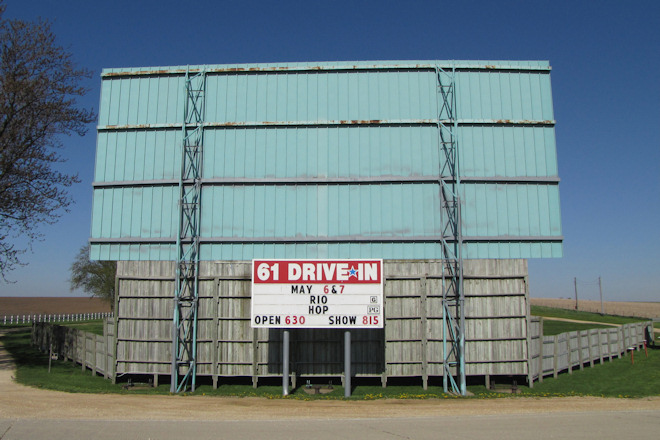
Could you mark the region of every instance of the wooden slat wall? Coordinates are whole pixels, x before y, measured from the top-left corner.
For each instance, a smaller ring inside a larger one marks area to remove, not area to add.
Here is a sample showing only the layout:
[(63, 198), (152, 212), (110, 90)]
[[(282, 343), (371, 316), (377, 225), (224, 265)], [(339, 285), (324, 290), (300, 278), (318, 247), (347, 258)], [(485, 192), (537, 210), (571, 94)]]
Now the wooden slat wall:
[[(389, 377), (421, 377), (425, 383), (429, 376), (441, 376), (443, 363), (442, 278), (443, 264), (438, 261), (389, 261), (385, 263), (385, 330), (354, 330), (352, 337), (353, 372), (358, 376)], [(239, 376), (256, 378), (281, 374), (281, 330), (250, 329), (251, 262), (202, 262), (200, 268), (198, 334), (198, 374), (215, 378)], [(527, 375), (527, 329), (528, 301), (526, 260), (469, 260), (465, 262), (466, 374), (471, 375), (502, 374)], [(118, 279), (116, 362), (117, 374), (170, 374), (174, 278), (174, 262), (118, 262)], [(343, 372), (343, 330), (325, 329), (291, 330), (291, 371), (299, 376), (340, 376)]]
[(111, 319), (107, 317), (104, 321), (104, 332), (103, 336), (56, 324), (43, 322), (34, 323), (32, 330), (32, 344), (38, 347), (42, 352), (49, 353), (51, 348), (54, 355), (61, 359), (79, 364), (83, 370), (89, 369), (95, 374), (100, 374), (107, 378), (114, 378), (114, 363), (110, 349), (113, 343), (112, 326)]

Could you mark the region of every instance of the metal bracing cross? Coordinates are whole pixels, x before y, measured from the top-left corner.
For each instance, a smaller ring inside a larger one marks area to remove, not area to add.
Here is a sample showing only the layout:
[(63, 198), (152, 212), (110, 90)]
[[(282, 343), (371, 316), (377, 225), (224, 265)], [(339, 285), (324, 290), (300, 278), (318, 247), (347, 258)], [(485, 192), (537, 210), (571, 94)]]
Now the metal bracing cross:
[[(436, 71), (438, 98), (438, 125), (440, 168), (439, 178), (441, 205), (441, 242), (443, 257), (442, 291), (443, 323), (443, 390), (448, 393), (450, 386), (453, 393), (466, 395), (465, 360), (465, 329), (462, 250), (463, 246), (462, 232), (458, 143), (458, 123), (456, 103), (456, 72), (455, 67), (446, 70), (436, 65)], [(455, 372), (456, 380), (451, 372)]]
[(171, 392), (178, 392), (188, 389), (195, 390), (197, 355), (197, 333), (199, 266), (199, 249), (203, 137), (205, 90), (205, 71), (193, 75), (187, 70), (184, 79), (185, 94), (182, 131), (181, 168), (179, 183), (177, 254), (173, 322), (171, 380)]

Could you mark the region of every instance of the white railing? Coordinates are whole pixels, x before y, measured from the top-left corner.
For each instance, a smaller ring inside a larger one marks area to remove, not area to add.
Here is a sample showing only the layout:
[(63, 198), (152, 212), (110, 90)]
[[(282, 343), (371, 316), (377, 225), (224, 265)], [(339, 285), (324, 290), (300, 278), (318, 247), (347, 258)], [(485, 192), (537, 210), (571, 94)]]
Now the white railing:
[(113, 313), (107, 312), (99, 312), (95, 313), (62, 314), (37, 314), (9, 315), (4, 315), (0, 321), (3, 325), (22, 324), (30, 324), (34, 322), (46, 322), (50, 323), (67, 322), (71, 322), (95, 320), (111, 317)]

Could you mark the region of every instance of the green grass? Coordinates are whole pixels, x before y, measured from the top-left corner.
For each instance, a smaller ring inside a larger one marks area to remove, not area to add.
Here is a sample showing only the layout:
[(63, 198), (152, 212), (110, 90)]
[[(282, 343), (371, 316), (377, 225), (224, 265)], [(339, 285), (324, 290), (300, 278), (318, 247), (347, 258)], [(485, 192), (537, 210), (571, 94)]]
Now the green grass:
[(73, 392), (89, 392), (93, 393), (112, 392), (116, 391), (117, 386), (99, 376), (92, 376), (90, 371), (83, 373), (80, 367), (74, 367), (72, 362), (52, 361), (51, 373), (48, 373), (48, 355), (38, 351), (36, 347), (31, 346), (31, 329), (27, 327), (20, 330), (9, 332), (1, 338), (4, 346), (11, 354), (16, 364), (16, 378), (19, 383), (40, 388)]
[[(52, 324), (73, 328), (77, 328), (83, 331), (103, 336), (103, 320), (90, 320), (86, 321), (55, 323)], [(0, 324), (0, 329), (7, 328), (7, 329), (14, 328), (32, 328), (32, 323), (24, 324), (20, 324), (4, 325)]]
[(555, 321), (547, 319), (543, 321), (543, 335), (554, 335), (566, 332), (600, 328), (611, 328), (611, 326), (597, 324), (599, 323), (624, 324), (645, 321), (648, 319), (607, 315), (601, 315), (597, 313), (586, 312), (539, 306), (531, 306), (531, 314), (535, 316), (554, 318), (569, 319), (594, 322), (594, 324), (566, 322), (567, 321)]
[(642, 350), (634, 352), (634, 366), (631, 362), (631, 355), (629, 354), (619, 359), (615, 359), (611, 362), (605, 360), (602, 366), (597, 364), (594, 368), (586, 367), (582, 371), (574, 370), (572, 375), (562, 373), (556, 380), (552, 377), (544, 379), (543, 383), (535, 383), (533, 389), (526, 388), (523, 394), (528, 395), (547, 396), (568, 395), (583, 395), (613, 397), (643, 397), (660, 395), (660, 349), (648, 349), (648, 359)]
[(547, 336), (555, 335), (568, 332), (585, 330), (603, 328), (613, 328), (613, 327), (605, 325), (585, 323), (578, 323), (562, 321), (544, 320), (543, 323), (543, 334)]
[(601, 315), (597, 313), (570, 310), (540, 306), (531, 306), (531, 315), (537, 316), (579, 320), (615, 324), (624, 324), (645, 321), (649, 319), (609, 315)]
[(103, 336), (103, 320), (91, 320), (89, 321), (85, 321), (73, 323), (63, 324), (67, 327), (73, 328), (77, 328), (83, 331)]
[[(593, 368), (586, 363), (583, 370), (574, 369), (572, 375), (566, 372), (560, 373), (556, 379), (551, 376), (545, 377), (543, 382), (535, 382), (533, 388), (519, 386), (520, 392), (517, 396), (555, 397), (582, 396), (638, 398), (660, 395), (660, 349), (649, 349), (647, 359), (644, 350), (634, 351), (634, 366), (631, 362), (631, 357), (629, 353), (619, 359), (615, 358), (611, 362), (606, 358), (601, 366), (597, 362)], [(474, 386), (468, 388), (477, 398), (500, 397), (506, 397), (512, 395), (498, 393), (488, 390), (483, 386)]]
[[(635, 365), (630, 364), (630, 355), (591, 368), (586, 365), (583, 371), (575, 370), (572, 375), (563, 373), (556, 379), (548, 376), (543, 383), (535, 382), (533, 389), (520, 385), (521, 396), (571, 396), (575, 395), (617, 397), (643, 397), (660, 395), (660, 349), (649, 349), (649, 357), (645, 358), (644, 351), (635, 351)], [(52, 372), (48, 374), (48, 356), (30, 345), (30, 327), (25, 327), (2, 336), (2, 342), (15, 359), (17, 366), (16, 377), (18, 382), (33, 387), (71, 392), (134, 394), (169, 394), (169, 384), (163, 384), (155, 388), (139, 386), (125, 390), (122, 383), (113, 385), (109, 380), (91, 374), (89, 370), (83, 372), (80, 366), (74, 366), (72, 362), (52, 361)], [(384, 398), (408, 399), (433, 398), (454, 398), (444, 394), (441, 386), (430, 386), (424, 391), (421, 386), (389, 386), (384, 389), (379, 385), (359, 385), (353, 389), (350, 400), (370, 400)], [(200, 384), (195, 393), (182, 393), (186, 395), (255, 397), (274, 399), (282, 398), (280, 385), (262, 385), (255, 389), (248, 385), (221, 385), (215, 391), (211, 385)], [(334, 391), (328, 394), (306, 394), (304, 385), (294, 389), (287, 398), (303, 400), (332, 399), (344, 399), (344, 389), (336, 384)], [(481, 385), (467, 387), (476, 398), (508, 397), (512, 395), (491, 392)]]

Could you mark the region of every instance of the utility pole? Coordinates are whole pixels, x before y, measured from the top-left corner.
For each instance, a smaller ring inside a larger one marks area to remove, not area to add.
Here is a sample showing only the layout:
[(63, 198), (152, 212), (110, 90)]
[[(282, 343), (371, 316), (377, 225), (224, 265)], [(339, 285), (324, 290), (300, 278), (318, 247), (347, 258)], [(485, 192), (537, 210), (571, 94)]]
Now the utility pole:
[(601, 315), (604, 315), (603, 297), (602, 292), (602, 285), (601, 278), (600, 275), (598, 279), (599, 285), (600, 298), (601, 306)]
[(577, 312), (578, 308), (578, 296), (577, 283), (577, 279), (575, 276), (574, 280), (575, 292), (575, 309)]

